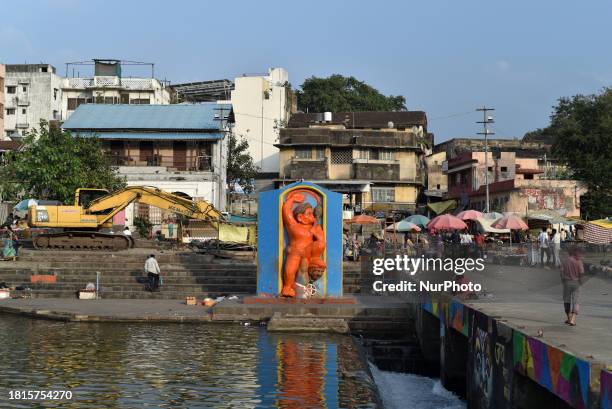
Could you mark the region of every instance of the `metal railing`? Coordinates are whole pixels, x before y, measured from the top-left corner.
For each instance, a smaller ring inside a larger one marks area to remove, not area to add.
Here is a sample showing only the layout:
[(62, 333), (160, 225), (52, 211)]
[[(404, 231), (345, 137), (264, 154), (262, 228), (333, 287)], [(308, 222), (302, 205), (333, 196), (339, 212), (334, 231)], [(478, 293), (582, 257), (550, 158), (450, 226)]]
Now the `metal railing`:
[(154, 155), (143, 157), (137, 157), (107, 153), (110, 161), (113, 166), (130, 166), (141, 167), (162, 166), (179, 170), (190, 171), (212, 171), (213, 169), (211, 156), (199, 156), (182, 159), (171, 155)]

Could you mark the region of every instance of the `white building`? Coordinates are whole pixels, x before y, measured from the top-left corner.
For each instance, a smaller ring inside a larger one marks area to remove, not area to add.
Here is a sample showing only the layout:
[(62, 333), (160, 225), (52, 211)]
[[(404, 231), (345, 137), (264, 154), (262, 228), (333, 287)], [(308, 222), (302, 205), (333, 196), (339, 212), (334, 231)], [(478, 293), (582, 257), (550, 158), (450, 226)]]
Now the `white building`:
[(4, 83), (5, 98), (4, 117), (4, 132), (2, 136), (6, 139), (14, 136), (21, 137), (27, 130), (38, 127), (41, 120), (49, 121), (61, 119), (61, 107), (62, 95), (61, 84), (62, 78), (56, 74), (56, 69), (50, 64), (19, 64), (15, 65), (9, 64), (6, 68), (6, 75)]
[(63, 79), (62, 88), (63, 93), (62, 104), (62, 119), (66, 120), (76, 109), (79, 105), (87, 103), (114, 104), (144, 104), (161, 105), (170, 104), (170, 89), (162, 82), (152, 77), (126, 77), (122, 75), (122, 66), (119, 60), (96, 60), (92, 61), (94, 66), (94, 75), (89, 77), (71, 77)]
[[(199, 104), (143, 105), (86, 104), (79, 107), (64, 124), (63, 128), (81, 136), (96, 136), (102, 141), (102, 147), (111, 157), (113, 163), (129, 185), (140, 185), (153, 186), (169, 192), (195, 199), (207, 200), (220, 210), (225, 210), (226, 204), (227, 135), (231, 129), (229, 125), (231, 106), (213, 103)], [(138, 211), (132, 205), (126, 209), (127, 225), (131, 224)]]
[(5, 79), (5, 66), (2, 64), (0, 64), (0, 140), (5, 138), (4, 124), (5, 108), (5, 85), (4, 87)]
[(234, 111), (235, 121), (234, 132), (238, 137), (243, 136), (249, 141), (250, 152), (255, 164), (261, 168), (261, 172), (273, 178), (277, 177), (279, 170), (279, 149), (273, 145), (278, 142), (279, 130), (287, 124), (291, 107), (290, 89), (288, 83), (288, 72), (282, 68), (271, 68), (266, 75), (247, 75), (235, 78), (235, 88), (231, 93), (231, 103)]

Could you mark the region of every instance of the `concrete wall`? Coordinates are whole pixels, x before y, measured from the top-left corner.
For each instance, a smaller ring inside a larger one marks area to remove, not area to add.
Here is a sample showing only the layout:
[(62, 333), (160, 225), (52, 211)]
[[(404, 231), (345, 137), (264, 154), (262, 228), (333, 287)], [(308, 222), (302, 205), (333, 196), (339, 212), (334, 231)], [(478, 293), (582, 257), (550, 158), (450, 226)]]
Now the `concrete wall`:
[(611, 388), (612, 380), (608, 380), (609, 374), (597, 366), (550, 344), (541, 338), (533, 337), (496, 319), (455, 300), (443, 301), (430, 299), (416, 306), (416, 331), (423, 354), (430, 363), (439, 364), (441, 382), (447, 388), (465, 396), (470, 409), (559, 408), (588, 408), (609, 407), (609, 400), (605, 392)]
[(17, 86), (16, 94), (6, 94), (5, 108), (15, 108), (15, 115), (5, 115), (5, 132), (16, 133), (23, 135), (25, 131), (32, 129), (38, 129), (41, 120), (48, 121), (61, 118), (61, 104), (62, 98), (61, 77), (52, 72), (50, 65), (47, 72), (36, 71), (18, 72), (10, 71), (6, 73), (5, 86)]
[(268, 71), (268, 75), (236, 77), (235, 82), (235, 88), (230, 95), (236, 121), (234, 131), (237, 136), (247, 138), (250, 147), (249, 151), (256, 165), (260, 167), (262, 172), (269, 173), (279, 173), (279, 149), (272, 145), (278, 142), (279, 127), (287, 123), (290, 108), (285, 85), (288, 81), (288, 72), (281, 68), (273, 68)]
[(431, 191), (447, 192), (448, 188), (447, 175), (442, 172), (442, 165), (446, 158), (446, 152), (442, 151), (433, 154), (426, 157), (425, 160), (427, 171), (427, 189)]
[(158, 80), (153, 78), (129, 78), (121, 79), (116, 77), (117, 86), (102, 88), (93, 86), (96, 77), (92, 78), (63, 78), (61, 84), (63, 94), (61, 106), (61, 110), (62, 120), (66, 120), (75, 110), (68, 110), (68, 99), (75, 98), (79, 98), (90, 99), (94, 102), (96, 97), (109, 97), (116, 98), (118, 103), (122, 103), (122, 95), (127, 95), (129, 103), (133, 103), (133, 100), (148, 99), (150, 104), (170, 104), (170, 93), (168, 88)]
[(4, 118), (6, 114), (5, 107), (5, 85), (4, 87), (5, 79), (5, 66), (2, 64), (0, 64), (0, 140), (7, 139), (5, 135), (4, 124)]

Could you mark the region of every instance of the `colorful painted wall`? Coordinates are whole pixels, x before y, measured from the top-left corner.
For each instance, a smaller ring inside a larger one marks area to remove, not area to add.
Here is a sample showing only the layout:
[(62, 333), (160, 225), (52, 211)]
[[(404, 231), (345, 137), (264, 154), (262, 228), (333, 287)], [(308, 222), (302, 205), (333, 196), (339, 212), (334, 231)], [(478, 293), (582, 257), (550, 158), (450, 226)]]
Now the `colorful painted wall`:
[(259, 196), (258, 231), (258, 267), (257, 290), (259, 296), (279, 296), (282, 283), (282, 271), (284, 267), (285, 249), (288, 242), (287, 234), (282, 223), (281, 208), (288, 193), (299, 189), (309, 189), (322, 199), (323, 214), (320, 223), (324, 231), (327, 246), (323, 256), (326, 263), (326, 268), (322, 276), (316, 283), (321, 295), (327, 297), (337, 297), (342, 296), (342, 195), (308, 182), (297, 182), (276, 190), (261, 192)]
[[(608, 370), (600, 370), (589, 362), (560, 349), (545, 343), (542, 339), (529, 336), (511, 327), (457, 301), (442, 302), (429, 298), (422, 305), (422, 310), (439, 318), (447, 328), (451, 328), (467, 337), (469, 346), (467, 361), (467, 390), (470, 407), (498, 409), (511, 408), (515, 398), (512, 386), (516, 376), (521, 375), (537, 383), (574, 408), (583, 409), (599, 406), (603, 409), (612, 409), (612, 373)], [(598, 390), (600, 398), (594, 398)]]

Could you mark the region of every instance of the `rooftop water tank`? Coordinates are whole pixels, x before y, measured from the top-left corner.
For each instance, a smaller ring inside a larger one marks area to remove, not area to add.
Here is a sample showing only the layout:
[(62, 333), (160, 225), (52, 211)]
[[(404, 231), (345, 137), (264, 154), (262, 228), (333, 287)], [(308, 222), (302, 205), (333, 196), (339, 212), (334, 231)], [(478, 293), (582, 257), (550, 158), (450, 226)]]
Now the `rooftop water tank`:
[(324, 112), (324, 122), (331, 122), (332, 120), (332, 113), (330, 112)]

